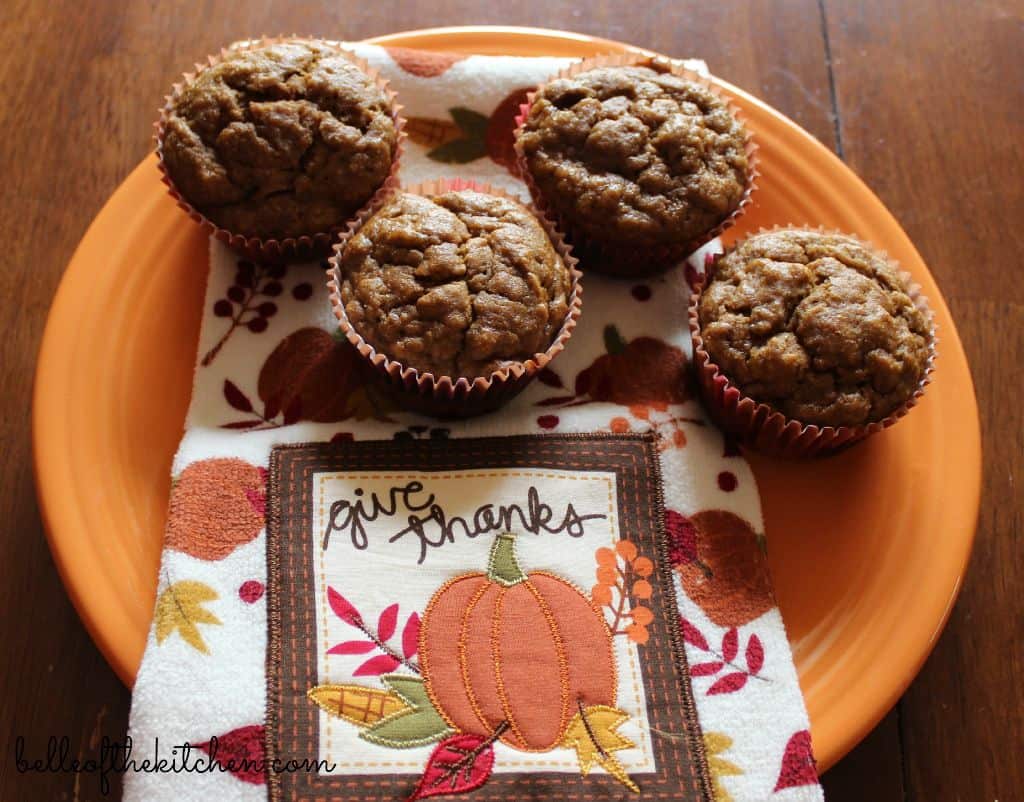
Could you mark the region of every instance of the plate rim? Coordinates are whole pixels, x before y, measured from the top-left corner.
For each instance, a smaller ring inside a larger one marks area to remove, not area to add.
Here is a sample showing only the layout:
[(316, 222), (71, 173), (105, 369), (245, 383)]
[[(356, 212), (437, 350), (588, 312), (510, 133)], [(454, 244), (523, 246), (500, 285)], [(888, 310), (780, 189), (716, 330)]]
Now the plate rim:
[[(57, 533), (67, 528), (57, 522), (54, 490), (43, 466), (43, 457), (50, 454), (47, 414), (46, 378), (55, 366), (54, 359), (60, 349), (56, 311), (63, 312), (77, 275), (75, 268), (89, 248), (94, 248), (103, 221), (116, 206), (119, 192), (127, 185), (144, 179), (152, 167), (150, 153), (121, 181), (91, 221), (69, 261), (53, 299), (39, 349), (32, 398), (32, 429), (33, 469), (38, 505), (47, 541), (63, 585), (88, 633), (113, 669), (129, 688), (133, 684), (135, 655), (122, 644), (112, 641), (93, 609), (117, 610), (117, 598), (106, 588), (90, 586), (66, 551), (68, 543)], [(973, 512), (971, 528), (961, 540), (954, 561), (958, 568), (943, 609), (928, 637), (917, 649), (913, 667), (889, 686), (868, 712), (832, 744), (814, 744), (823, 772), (844, 755), (876, 725), (914, 680), (941, 635), (963, 583), (977, 531), (983, 468), (979, 416), (973, 379), (956, 326), (930, 271), (891, 212), (850, 167), (799, 125), (753, 95), (716, 77), (715, 82), (794, 130), (825, 159), (844, 171), (875, 199), (926, 269), (935, 291), (928, 294), (933, 307), (941, 308), (953, 325), (940, 332), (943, 362), (956, 358), (964, 363), (972, 412), (969, 461), (977, 467), (966, 478), (970, 483), (964, 494)], [(612, 51), (653, 53), (646, 49), (618, 41), (566, 31), (533, 27), (470, 25), (407, 30), (363, 40), (373, 44), (480, 52), (473, 44), (483, 37), (492, 40), (518, 40), (524, 47), (542, 42), (571, 43), (581, 54)], [(488, 52), (509, 52), (505, 47)]]

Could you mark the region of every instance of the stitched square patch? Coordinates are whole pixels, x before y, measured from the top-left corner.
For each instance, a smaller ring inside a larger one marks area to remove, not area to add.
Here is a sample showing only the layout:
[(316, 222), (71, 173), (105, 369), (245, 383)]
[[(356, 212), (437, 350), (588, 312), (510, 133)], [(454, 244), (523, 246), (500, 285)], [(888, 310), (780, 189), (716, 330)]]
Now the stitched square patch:
[(319, 771), (270, 774), (270, 795), (277, 802), (400, 800), (457, 794), (480, 800), (566, 800), (611, 799), (710, 800), (710, 783), (683, 653), (664, 532), (660, 469), (656, 449), (650, 436), (592, 434), (279, 446), (272, 453), (269, 486), (268, 555), (269, 615), (267, 753), (272, 760), (319, 762)]

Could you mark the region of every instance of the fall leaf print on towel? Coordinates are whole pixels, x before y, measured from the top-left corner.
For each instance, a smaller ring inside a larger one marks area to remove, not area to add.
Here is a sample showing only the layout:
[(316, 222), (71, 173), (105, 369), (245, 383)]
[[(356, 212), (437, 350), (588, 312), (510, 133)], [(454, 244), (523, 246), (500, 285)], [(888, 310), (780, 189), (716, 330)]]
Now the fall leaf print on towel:
[(704, 734), (704, 740), (710, 773), (712, 778), (712, 789), (714, 796), (714, 802), (733, 802), (733, 798), (725, 788), (722, 782), (722, 777), (744, 775), (743, 770), (721, 755), (730, 749), (733, 743), (733, 739), (722, 733), (709, 732)]
[(666, 510), (665, 525), (669, 543), (670, 562), (678, 573), (687, 596), (696, 603), (713, 623), (721, 627), (741, 627), (759, 617), (775, 606), (764, 549), (764, 536), (756, 533), (746, 520), (726, 510), (704, 510), (688, 518), (675, 510)]
[(208, 602), (218, 600), (218, 594), (209, 586), (201, 582), (190, 580), (183, 580), (168, 586), (159, 596), (154, 614), (155, 634), (158, 644), (162, 644), (173, 632), (177, 631), (181, 638), (200, 653), (208, 654), (209, 650), (197, 625), (221, 625), (221, 620), (204, 606)]
[(387, 413), (394, 408), (384, 399), (370, 398), (366, 385), (357, 374), (357, 354), (340, 335), (333, 336), (321, 328), (307, 327), (293, 332), (283, 339), (265, 361), (260, 371), (257, 384), (257, 394), (262, 406), (261, 412), (251, 399), (229, 379), (225, 379), (223, 387), (224, 398), (230, 407), (251, 417), (222, 424), (221, 428), (243, 430), (272, 429), (302, 421), (322, 423), (337, 422), (352, 418), (359, 420), (373, 418), (388, 422)]

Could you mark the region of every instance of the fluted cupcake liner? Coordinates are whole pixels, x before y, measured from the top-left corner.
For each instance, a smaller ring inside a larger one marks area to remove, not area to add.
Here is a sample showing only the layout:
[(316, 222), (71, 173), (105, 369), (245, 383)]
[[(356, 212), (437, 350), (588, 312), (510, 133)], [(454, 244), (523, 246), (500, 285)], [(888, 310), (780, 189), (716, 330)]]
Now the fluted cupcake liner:
[[(637, 53), (599, 55), (576, 62), (552, 76), (527, 96), (527, 102), (521, 105), (516, 121), (515, 148), (519, 169), (536, 208), (553, 220), (571, 243), (583, 269), (623, 278), (638, 278), (659, 273), (679, 263), (698, 248), (734, 225), (750, 206), (760, 173), (758, 167), (758, 148), (746, 119), (735, 104), (708, 78), (674, 60)], [(519, 141), (519, 135), (537, 93), (548, 83), (602, 67), (645, 66), (656, 60), (669, 65), (672, 74), (704, 86), (725, 103), (731, 115), (741, 123), (746, 134), (745, 147), (748, 164), (746, 186), (737, 206), (724, 220), (701, 235), (688, 241), (674, 244), (653, 244), (648, 246), (632, 243), (621, 244), (597, 241), (552, 208), (533, 179)]]
[[(340, 294), (342, 278), (339, 264), (341, 252), (358, 227), (349, 228), (334, 246), (328, 284), (331, 302), (342, 333), (363, 358), (362, 363), (369, 373), (401, 407), (430, 416), (448, 418), (466, 418), (492, 411), (508, 401), (523, 390), (551, 360), (563, 351), (575, 328), (581, 313), (582, 301), (581, 275), (571, 248), (553, 222), (542, 214), (535, 214), (571, 274), (567, 314), (555, 338), (546, 350), (522, 362), (513, 363), (486, 376), (473, 378), (440, 376), (408, 367), (380, 352), (367, 342), (348, 320)], [(452, 191), (472, 190), (522, 202), (512, 195), (489, 184), (460, 179), (441, 179), (405, 187), (401, 191), (430, 197)]]
[[(156, 154), (162, 181), (181, 209), (206, 232), (249, 259), (273, 263), (307, 261), (329, 256), (333, 243), (339, 235), (356, 227), (386, 201), (399, 185), (398, 175), (405, 137), (405, 122), (396, 94), (389, 86), (389, 82), (365, 60), (333, 42), (314, 38), (313, 37), (268, 37), (236, 43), (207, 58), (207, 64), (196, 64), (193, 72), (187, 72), (166, 97), (155, 125)], [(184, 87), (200, 72), (221, 62), (228, 55), (243, 50), (253, 50), (288, 41), (305, 41), (328, 47), (344, 56), (375, 82), (388, 99), (396, 132), (396, 145), (389, 174), (370, 199), (345, 222), (326, 231), (301, 236), (277, 239), (248, 236), (225, 229), (211, 220), (188, 201), (175, 186), (164, 161), (163, 145), (168, 115)]]
[(792, 419), (769, 405), (749, 397), (724, 374), (705, 348), (699, 320), (699, 302), (704, 289), (713, 277), (715, 258), (709, 257), (703, 281), (692, 293), (687, 315), (693, 346), (693, 362), (702, 398), (711, 416), (720, 427), (734, 436), (754, 451), (784, 458), (803, 458), (822, 457), (836, 453), (894, 424), (914, 407), (930, 382), (937, 356), (937, 339), (934, 318), (919, 285), (886, 254), (855, 236), (823, 227), (801, 226), (776, 226), (769, 229), (761, 228), (757, 234), (775, 231), (813, 231), (844, 236), (857, 241), (861, 246), (886, 259), (894, 268), (906, 286), (908, 295), (930, 323), (929, 340), (929, 357), (917, 389), (904, 404), (881, 420), (861, 425), (833, 427), (808, 424)]

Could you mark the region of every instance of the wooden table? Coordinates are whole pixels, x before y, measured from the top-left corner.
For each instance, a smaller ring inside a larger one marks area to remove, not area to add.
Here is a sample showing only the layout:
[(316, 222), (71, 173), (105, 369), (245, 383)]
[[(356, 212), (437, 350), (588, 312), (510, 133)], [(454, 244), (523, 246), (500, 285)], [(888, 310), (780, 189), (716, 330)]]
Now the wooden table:
[(9, 253), (0, 276), (0, 379), (3, 389), (0, 483), (0, 642), (4, 656), (0, 684), (0, 800), (95, 800), (102, 797), (96, 776), (20, 775), (15, 770), (15, 738), (21, 734), (36, 754), (50, 735), (69, 735), (73, 753), (93, 754), (102, 736), (124, 737), (130, 698), (93, 645), (66, 597), (48, 552), (34, 499), (28, 423), (34, 360), (52, 296), (68, 258), (99, 206), (150, 148), (151, 123), (161, 95), (189, 64), (235, 38), (294, 30), (350, 40), (416, 27), (475, 23), (543, 25), (628, 41), (668, 54), (705, 58), (713, 72), (759, 96), (798, 122), (838, 154), (871, 185), (907, 230), (937, 278), (955, 317), (973, 368), (984, 430), (985, 488), (974, 557), (959, 603), (940, 642), (913, 686), (866, 740), (823, 778), (829, 799), (885, 802), (1024, 799), (1024, 556), (1020, 470), (1024, 467), (1024, 407), (1019, 398), (1024, 360), (1024, 287), (1020, 268), (1024, 242), (1024, 27), (1021, 4), (813, 0), (761, 0), (747, 4), (693, 0), (636, 2), (626, 11), (607, 1), (562, 5), (536, 0), (504, 4), (441, 0), (435, 3), (290, 0), (259, 4), (173, 0), (134, 4), (101, 0), (6, 1), (0, 16), (0, 177), (0, 238)]

